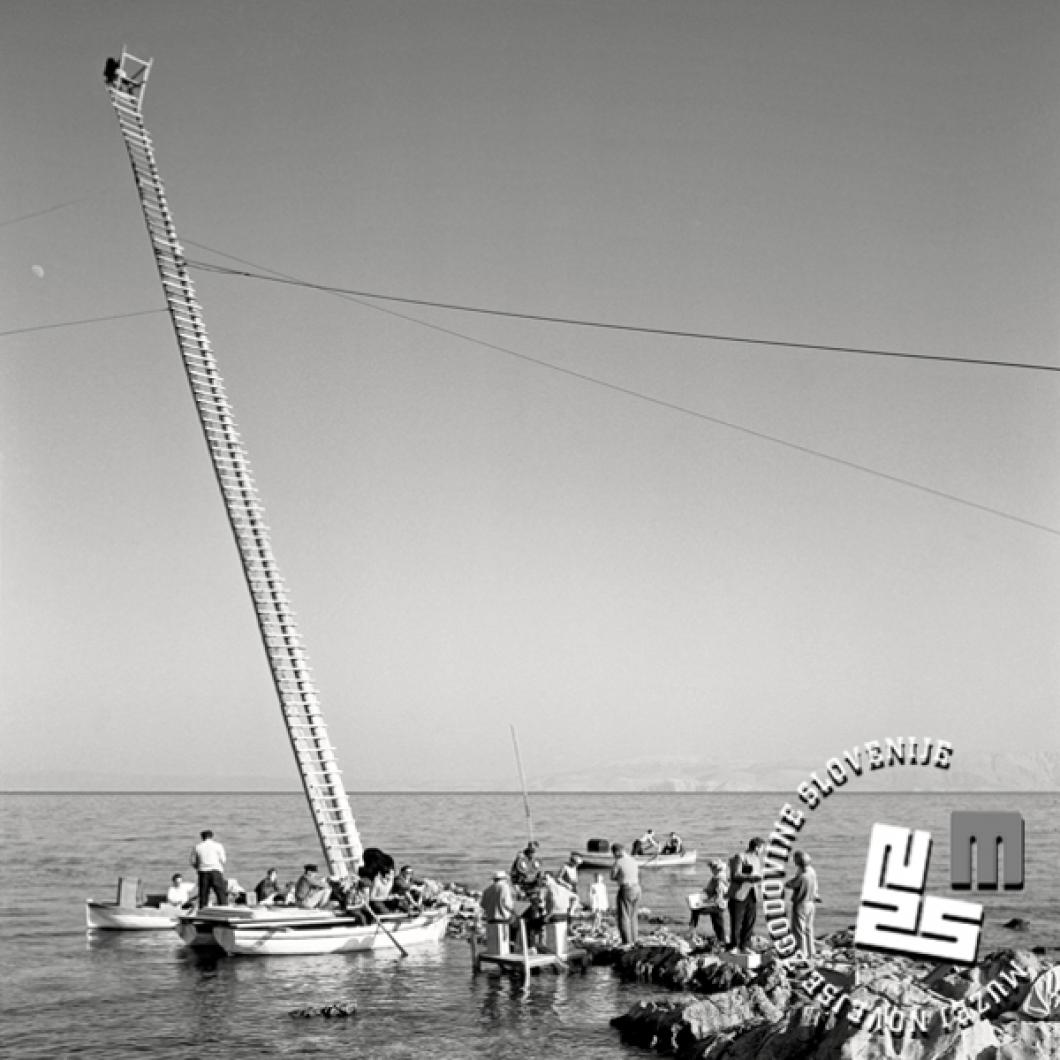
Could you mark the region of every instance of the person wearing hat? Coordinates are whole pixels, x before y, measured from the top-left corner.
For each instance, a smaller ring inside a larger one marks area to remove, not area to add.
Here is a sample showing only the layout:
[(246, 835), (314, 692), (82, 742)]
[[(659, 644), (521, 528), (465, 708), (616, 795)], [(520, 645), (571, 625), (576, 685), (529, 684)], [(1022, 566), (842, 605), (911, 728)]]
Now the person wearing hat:
[(537, 841), (531, 840), (521, 852), (515, 858), (510, 870), (510, 877), (513, 885), (528, 891), (536, 887), (541, 877), (541, 863), (537, 856), (539, 845)]
[(510, 942), (510, 928), (516, 922), (514, 894), (507, 873), (501, 869), (493, 873), (493, 880), (483, 891), (479, 901), (487, 924), (487, 936), (492, 952), (508, 953)]
[(313, 863), (307, 863), (304, 867), (304, 871), (296, 883), (294, 896), (296, 905), (301, 908), (310, 909), (322, 908), (329, 900), (331, 890), (330, 886), (318, 870), (318, 866)]
[(709, 916), (716, 937), (720, 945), (724, 947), (728, 945), (725, 917), (727, 907), (729, 884), (725, 862), (717, 858), (713, 858), (708, 861), (708, 867), (712, 875), (702, 890), (699, 904), (692, 906), (690, 927), (695, 932), (700, 916), (705, 913)]

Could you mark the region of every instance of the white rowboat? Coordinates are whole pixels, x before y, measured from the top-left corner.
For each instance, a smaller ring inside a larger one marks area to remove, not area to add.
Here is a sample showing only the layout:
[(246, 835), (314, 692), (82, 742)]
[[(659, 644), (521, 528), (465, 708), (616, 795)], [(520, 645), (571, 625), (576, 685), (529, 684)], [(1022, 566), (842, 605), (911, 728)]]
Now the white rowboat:
[(137, 906), (123, 906), (118, 903), (86, 899), (86, 923), (88, 929), (134, 931), (172, 929), (177, 925), (179, 918), (186, 912), (182, 908), (166, 904)]
[[(697, 858), (697, 850), (687, 850), (679, 854), (631, 855), (641, 868), (675, 868), (694, 865)], [(610, 868), (614, 861), (613, 856), (609, 853), (573, 851), (581, 860), (581, 867), (588, 869)]]
[(361, 919), (336, 912), (280, 907), (210, 907), (195, 914), (181, 917), (176, 928), (185, 943), (196, 948), (218, 947), (231, 956), (282, 956), (361, 952), (435, 943), (445, 936), (449, 912), (443, 907), (408, 916), (381, 916), (381, 922), (365, 925)]

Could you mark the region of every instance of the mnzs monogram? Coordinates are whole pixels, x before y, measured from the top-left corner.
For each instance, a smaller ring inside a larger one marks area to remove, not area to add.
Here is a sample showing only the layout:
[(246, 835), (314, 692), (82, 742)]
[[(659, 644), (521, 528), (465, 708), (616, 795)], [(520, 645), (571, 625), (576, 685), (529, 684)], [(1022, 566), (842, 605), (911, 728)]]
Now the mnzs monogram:
[(973, 964), (976, 958), (984, 915), (982, 904), (954, 899), (924, 895), (933, 841), (929, 832), (875, 822), (872, 829), (854, 938), (855, 945), (871, 949), (959, 964)]

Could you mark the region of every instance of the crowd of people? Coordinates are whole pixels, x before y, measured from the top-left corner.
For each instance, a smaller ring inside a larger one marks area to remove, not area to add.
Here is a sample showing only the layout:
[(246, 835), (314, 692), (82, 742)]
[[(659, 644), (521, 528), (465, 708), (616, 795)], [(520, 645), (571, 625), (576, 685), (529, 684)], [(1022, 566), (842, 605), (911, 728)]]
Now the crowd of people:
[[(481, 904), (487, 923), (515, 928), (522, 918), (529, 939), (540, 940), (541, 927), (551, 920), (566, 919), (582, 905), (578, 895), (578, 871), (583, 859), (575, 853), (553, 874), (542, 867), (538, 843), (532, 840), (517, 854), (508, 871), (498, 870), (482, 895)], [(707, 862), (709, 877), (699, 894), (690, 898), (692, 933), (696, 935), (701, 917), (708, 916), (717, 944), (734, 953), (752, 953), (752, 937), (762, 900), (764, 839), (754, 836), (745, 849), (726, 860), (714, 857)], [(641, 869), (654, 853), (684, 853), (684, 843), (675, 831), (661, 843), (650, 828), (627, 848), (623, 843), (611, 843), (610, 882), (615, 885), (614, 913), (622, 945), (637, 942), (639, 906), (642, 895)], [(784, 884), (789, 896), (792, 933), (801, 953), (809, 959), (815, 956), (814, 925), (815, 908), (819, 898), (816, 872), (809, 854), (798, 849), (791, 855), (795, 873)], [(596, 873), (587, 891), (587, 910), (597, 931), (611, 903), (603, 873)], [(516, 912), (519, 899), (526, 903), (521, 913)]]
[(210, 829), (200, 832), (200, 839), (191, 852), (190, 862), (197, 875), (197, 884), (184, 881), (182, 874), (174, 873), (165, 897), (167, 903), (186, 909), (216, 905), (254, 904), (340, 911), (361, 919), (366, 924), (385, 914), (418, 912), (432, 900), (427, 883), (415, 877), (412, 867), (404, 864), (398, 871), (392, 857), (377, 848), (366, 849), (356, 880), (341, 880), (324, 875), (316, 863), (304, 863), (302, 874), (294, 881), (281, 886), (277, 869), (270, 866), (249, 895), (233, 877), (226, 876), (227, 853)]
[[(306, 863), (297, 881), (280, 886), (277, 868), (269, 867), (249, 896), (225, 871), (226, 851), (211, 830), (203, 830), (190, 858), (197, 877), (195, 886), (175, 872), (165, 898), (169, 904), (186, 909), (217, 904), (287, 905), (303, 909), (334, 909), (371, 924), (379, 915), (420, 911), (430, 900), (425, 881), (418, 880), (408, 864), (397, 870), (393, 858), (377, 848), (367, 849), (356, 880), (339, 880), (325, 876), (315, 863)], [(566, 921), (583, 906), (578, 893), (581, 857), (575, 852), (554, 872), (544, 869), (539, 854), (540, 844), (532, 839), (515, 857), (508, 871), (497, 870), (479, 900), (487, 923), (504, 926), (510, 936), (522, 921), (529, 944), (540, 949), (546, 924)], [(704, 914), (709, 918), (715, 939), (725, 949), (739, 953), (752, 953), (752, 936), (762, 899), (764, 839), (754, 836), (745, 849), (726, 860), (712, 858), (707, 863), (710, 876), (692, 906), (690, 926), (694, 934)], [(650, 828), (627, 848), (623, 843), (611, 843), (610, 882), (615, 885), (614, 911), (621, 942), (628, 946), (638, 939), (638, 909), (642, 894), (640, 871), (647, 855), (684, 852), (683, 839), (674, 831), (661, 843)], [(816, 872), (809, 854), (797, 849), (792, 856), (795, 872), (784, 884), (790, 895), (792, 933), (801, 953), (809, 959), (815, 956), (814, 928), (815, 906), (820, 901)], [(597, 872), (587, 891), (584, 906), (597, 930), (610, 908), (610, 897), (603, 873)]]
[[(748, 842), (746, 850), (732, 856), (727, 863), (720, 859), (711, 859), (707, 864), (711, 875), (692, 909), (690, 926), (695, 932), (701, 915), (708, 914), (716, 940), (729, 951), (740, 953), (753, 953), (751, 940), (762, 898), (763, 865), (761, 852), (765, 846), (765, 840), (755, 836)], [(792, 935), (801, 954), (812, 960), (816, 952), (814, 926), (816, 904), (820, 902), (816, 872), (809, 854), (801, 850), (795, 850), (792, 856), (795, 872), (783, 885), (790, 895)]]

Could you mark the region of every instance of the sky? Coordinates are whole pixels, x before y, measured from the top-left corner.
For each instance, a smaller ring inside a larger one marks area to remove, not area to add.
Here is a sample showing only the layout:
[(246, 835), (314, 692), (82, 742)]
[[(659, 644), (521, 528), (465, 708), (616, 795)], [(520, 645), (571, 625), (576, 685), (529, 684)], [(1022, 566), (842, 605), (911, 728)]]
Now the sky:
[[(850, 745), (901, 734), (944, 738), (967, 751), (1058, 752), (1060, 668), (1060, 106), (1060, 10), (1052, 2), (819, 0), (199, 2), (18, 0), (7, 6), (0, 56), (0, 698), (0, 788), (298, 784), (238, 560), (182, 371), (122, 140), (100, 74), (121, 48), (154, 61), (143, 104), (177, 229), (191, 260), (375, 294), (648, 329), (593, 328), (412, 305), (193, 269), (199, 300), (255, 474), (348, 789), (518, 786), (510, 729), (515, 724), (529, 785), (585, 768), (667, 755), (725, 762), (786, 761), (812, 769)], [(1020, 366), (876, 356), (806, 346), (878, 350)]]

